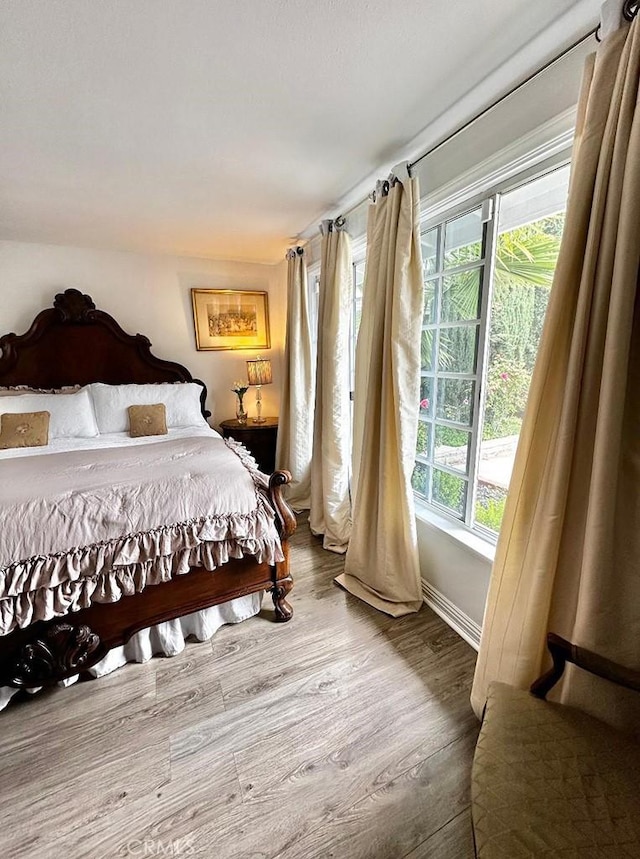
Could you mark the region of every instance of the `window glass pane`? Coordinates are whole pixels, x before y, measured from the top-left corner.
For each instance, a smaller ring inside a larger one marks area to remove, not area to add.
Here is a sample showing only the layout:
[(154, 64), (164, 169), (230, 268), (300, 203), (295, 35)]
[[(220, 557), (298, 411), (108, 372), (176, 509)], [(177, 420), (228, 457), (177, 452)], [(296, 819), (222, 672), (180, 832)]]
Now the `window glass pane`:
[(362, 261), (354, 264), (354, 318), (353, 323), (354, 329), (354, 342), (357, 336), (361, 319), (362, 309), (362, 304), (364, 277), (365, 271), (365, 262)]
[(439, 228), (437, 227), (421, 235), (421, 239), (424, 270), (424, 275), (428, 276), (434, 273), (438, 270), (437, 261), (437, 252)]
[(476, 503), (474, 520), (476, 525), (480, 525), (498, 534), (501, 526), (508, 490), (498, 487), (494, 483), (478, 480), (476, 494)]
[(429, 484), (429, 479), (430, 467), (416, 461), (412, 477), (412, 486), (414, 491), (425, 499), (428, 498)]
[(468, 474), (468, 465), (470, 441), (470, 433), (448, 427), (435, 426), (435, 441), (434, 462), (459, 471)]
[(497, 533), (500, 528), (520, 430), (561, 240), (570, 169), (566, 167), (546, 175), (504, 195), (501, 202), (496, 249), (496, 263), (492, 301), (485, 405), (478, 473), (478, 485), (475, 509), (475, 522)]
[(476, 363), (478, 332), (478, 325), (471, 326), (457, 326), (441, 329), (439, 333), (439, 344), (438, 367), (439, 371), (472, 374), (476, 369)]
[(474, 381), (453, 379), (438, 379), (438, 396), (436, 416), (441, 419), (453, 421), (470, 426), (474, 401), (475, 385)]
[(436, 290), (438, 279), (426, 281), (424, 287), (423, 324), (436, 323)]
[(433, 427), (430, 423), (420, 420), (418, 423), (416, 450), (417, 454), (426, 458), (432, 459), (432, 433)]
[(434, 405), (432, 392), (433, 388), (433, 381), (430, 377), (421, 376), (420, 399), (419, 407), (421, 416), (433, 416)]
[(318, 325), (319, 293), (319, 274), (310, 273), (308, 281), (309, 295), (309, 310), (311, 326), (311, 334), (314, 347), (314, 352), (317, 343)]
[(479, 319), (480, 314), (481, 284), (481, 270), (476, 268), (445, 277), (443, 281), (441, 321), (448, 322)]
[(483, 228), (481, 209), (477, 209), (467, 214), (448, 222), (445, 229), (445, 253), (444, 268), (450, 268), (482, 259), (482, 250)]
[(432, 500), (437, 503), (447, 508), (461, 518), (464, 518), (467, 483), (463, 479), (434, 468), (433, 471)]
[(421, 369), (424, 371), (428, 371), (433, 369), (434, 330), (423, 330), (421, 336)]
[(353, 296), (351, 326), (351, 334), (349, 347), (350, 373), (350, 379), (351, 391), (355, 390), (355, 352), (357, 339), (362, 313), (363, 289), (365, 270), (365, 260), (359, 260), (353, 263)]

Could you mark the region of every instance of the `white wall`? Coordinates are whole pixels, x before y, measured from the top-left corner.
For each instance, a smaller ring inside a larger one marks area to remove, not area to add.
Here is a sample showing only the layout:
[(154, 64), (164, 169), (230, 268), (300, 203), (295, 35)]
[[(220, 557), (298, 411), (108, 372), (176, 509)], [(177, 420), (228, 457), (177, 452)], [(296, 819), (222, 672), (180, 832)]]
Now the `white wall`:
[[(271, 350), (260, 350), (260, 354), (272, 359), (274, 383), (263, 388), (263, 414), (278, 415), (286, 314), (286, 267), (157, 255), (147, 255), (17, 242), (0, 242), (0, 335), (9, 332), (24, 333), (39, 311), (52, 305), (55, 294), (65, 288), (74, 287), (90, 295), (98, 308), (111, 314), (128, 333), (143, 333), (151, 340), (153, 353), (159, 357), (179, 362), (206, 383), (209, 393), (208, 406), (215, 422), (235, 415), (235, 396), (229, 390), (234, 379), (246, 378), (246, 359), (255, 355), (251, 351), (197, 352), (195, 343), (190, 292), (192, 287), (264, 290), (268, 292), (271, 339)], [(252, 414), (254, 396), (251, 390), (246, 397)]]
[(470, 534), (467, 544), (449, 531), (441, 528), (418, 515), (416, 520), (421, 574), (424, 580), (477, 627), (481, 628), (491, 572), (493, 551), (494, 547), (486, 544), (483, 553), (468, 544), (475, 542), (481, 545), (482, 539)]

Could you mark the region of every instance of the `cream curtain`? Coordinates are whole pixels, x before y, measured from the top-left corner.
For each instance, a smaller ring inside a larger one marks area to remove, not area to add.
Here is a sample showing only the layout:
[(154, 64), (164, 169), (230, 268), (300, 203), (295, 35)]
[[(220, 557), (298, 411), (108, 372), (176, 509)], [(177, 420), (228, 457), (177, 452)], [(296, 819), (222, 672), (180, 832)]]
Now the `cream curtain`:
[(292, 477), (287, 498), (295, 510), (310, 509), (310, 470), (313, 427), (315, 370), (313, 360), (306, 259), (305, 251), (301, 246), (287, 251), (288, 273), (288, 295), (284, 371), (277, 442), (276, 459), (277, 468), (289, 471)]
[(395, 170), (391, 182), (378, 189), (369, 214), (367, 253), (361, 324), (357, 342), (354, 429), (354, 493), (352, 534), (345, 561), (345, 572), (335, 580), (351, 593), (378, 609), (394, 616), (417, 611), (422, 604), (421, 578), (419, 568), (411, 476), (414, 464), (420, 381), (420, 339), (423, 297), (422, 262), (419, 229), (419, 180), (410, 178), (405, 164)]
[(351, 241), (342, 218), (335, 221), (324, 221), (321, 227), (322, 239), (318, 323), (316, 389), (311, 472), (311, 505), (309, 521), (312, 533), (323, 536), (323, 548), (340, 553), (345, 553), (351, 530), (351, 505), (349, 488), (350, 422), (349, 340), (351, 312), (352, 278)]
[[(640, 248), (640, 29), (637, 21), (610, 33), (587, 63), (579, 108), (565, 229), (493, 570), (472, 697), (475, 713), (482, 712), (488, 683), (495, 678), (525, 689), (546, 665), (545, 638), (549, 630), (631, 667), (640, 669), (640, 302), (638, 295)], [(640, 729), (639, 697), (623, 693), (603, 681), (594, 689), (592, 678), (570, 669), (560, 697), (620, 727)]]

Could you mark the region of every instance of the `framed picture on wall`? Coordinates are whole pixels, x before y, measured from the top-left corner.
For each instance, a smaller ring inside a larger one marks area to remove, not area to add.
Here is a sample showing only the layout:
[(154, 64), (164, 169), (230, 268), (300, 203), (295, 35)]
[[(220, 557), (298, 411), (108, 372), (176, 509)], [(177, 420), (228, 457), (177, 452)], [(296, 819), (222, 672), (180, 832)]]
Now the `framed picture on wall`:
[(243, 349), (250, 350), (270, 348), (270, 340), (267, 292), (261, 291), (222, 290), (215, 289), (191, 288), (196, 344), (198, 351)]

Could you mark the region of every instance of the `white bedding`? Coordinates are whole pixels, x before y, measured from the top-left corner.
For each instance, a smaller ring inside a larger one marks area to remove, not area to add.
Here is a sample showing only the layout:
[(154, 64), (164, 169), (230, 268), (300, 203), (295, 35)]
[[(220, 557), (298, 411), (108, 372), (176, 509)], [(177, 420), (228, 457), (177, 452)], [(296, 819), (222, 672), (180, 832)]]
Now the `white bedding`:
[[(135, 635), (126, 645), (114, 649), (88, 672), (95, 677), (103, 676), (130, 661), (144, 662), (156, 654), (172, 656), (182, 651), (186, 637), (196, 637), (199, 641), (208, 640), (222, 624), (240, 622), (259, 613), (263, 594), (251, 594), (192, 614), (145, 629)], [(133, 448), (191, 439), (222, 439), (219, 434), (207, 426), (201, 426), (170, 429), (166, 436), (131, 438), (127, 432), (105, 434), (92, 438), (53, 438), (47, 447), (0, 450), (0, 496), (2, 493), (3, 460), (38, 457), (43, 465), (54, 455), (78, 451), (105, 450), (117, 448)], [(0, 690), (0, 711), (19, 690), (3, 686)], [(45, 617), (65, 612), (69, 607), (62, 603), (57, 607), (45, 598), (44, 603), (49, 602), (49, 608), (45, 610)], [(68, 685), (78, 678), (73, 677), (58, 685)], [(5, 626), (11, 626), (8, 615), (5, 611)], [(249, 458), (241, 454), (245, 460), (245, 469), (250, 463)], [(27, 610), (25, 617), (33, 617), (33, 612)]]
[(0, 465), (0, 517), (3, 523), (0, 539), (0, 634), (87, 607), (94, 602), (112, 602), (187, 572), (196, 565), (212, 571), (232, 558), (254, 555), (260, 563), (273, 564), (283, 558), (272, 510), (264, 493), (266, 482), (248, 453), (233, 442), (225, 443), (216, 432), (204, 427), (174, 430), (166, 436), (131, 439), (125, 434), (81, 440), (57, 440), (47, 454), (23, 449)]
[[(201, 386), (195, 383), (109, 386), (97, 383), (80, 390), (37, 392), (24, 388), (0, 389), (0, 412), (50, 411), (51, 419), (48, 446), (0, 450), (0, 636), (21, 627), (84, 608), (94, 602), (111, 602), (199, 566), (213, 570), (229, 558), (252, 554), (269, 565), (283, 558), (272, 509), (265, 499), (266, 477), (259, 473), (250, 455), (236, 442), (226, 442), (207, 425), (200, 411)], [(145, 661), (156, 654), (171, 656), (182, 651), (187, 636), (206, 641), (223, 624), (239, 622), (259, 613), (263, 593), (254, 593), (139, 631), (124, 646), (115, 648), (87, 672), (97, 678), (130, 661)], [(125, 431), (111, 432), (128, 426), (127, 404), (166, 403), (168, 435), (133, 438)], [(220, 462), (220, 482), (227, 490), (220, 510), (206, 506), (210, 496), (219, 494), (202, 464)], [(4, 686), (0, 691), (0, 711), (18, 690)], [(187, 505), (189, 483), (195, 487), (193, 512)], [(166, 505), (171, 498), (178, 500), (173, 516)], [(162, 508), (161, 527), (151, 521)], [(169, 478), (162, 467), (163, 456), (168, 461)], [(69, 685), (78, 678), (72, 677), (58, 685)], [(185, 473), (174, 466), (180, 459)], [(192, 443), (202, 439), (202, 450)]]
[(170, 439), (175, 439), (195, 437), (214, 437), (221, 438), (220, 434), (204, 424), (200, 426), (181, 427), (169, 429), (167, 435), (132, 438), (128, 432), (121, 432), (97, 435), (93, 437), (75, 438), (66, 437), (50, 439), (48, 446), (27, 448), (16, 448), (0, 450), (0, 461), (4, 459), (44, 455), (79, 450), (103, 449), (112, 447), (137, 446), (148, 444), (162, 443)]
[(49, 438), (55, 440), (73, 440), (79, 438), (89, 438), (98, 437), (99, 431), (89, 389), (85, 387), (72, 393), (64, 394), (31, 393), (22, 392), (0, 397), (0, 415), (4, 413), (12, 414), (48, 411), (50, 416)]
[(202, 387), (194, 382), (186, 383), (133, 384), (121, 385), (109, 385), (101, 383), (94, 383), (87, 386), (93, 405), (98, 430), (101, 434), (123, 432), (129, 428), (128, 407), (132, 405), (149, 405), (162, 402), (165, 407), (167, 428), (207, 426), (201, 411), (200, 398)]

